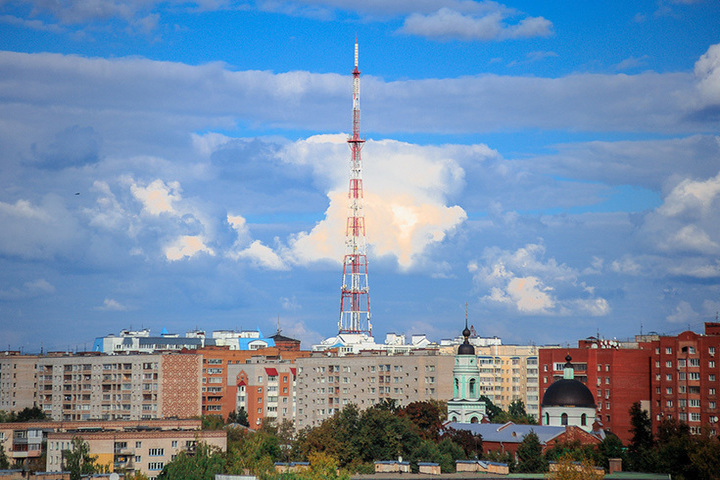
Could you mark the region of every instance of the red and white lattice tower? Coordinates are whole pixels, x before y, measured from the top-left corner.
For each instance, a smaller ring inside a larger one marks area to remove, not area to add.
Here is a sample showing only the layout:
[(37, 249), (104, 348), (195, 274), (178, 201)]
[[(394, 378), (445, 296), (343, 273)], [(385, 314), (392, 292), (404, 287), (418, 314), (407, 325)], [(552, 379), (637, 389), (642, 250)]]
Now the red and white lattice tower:
[(365, 233), (365, 221), (363, 207), (363, 188), (361, 151), (365, 140), (360, 138), (359, 132), (360, 126), (360, 72), (358, 68), (358, 44), (356, 39), (355, 48), (353, 78), (353, 102), (352, 135), (347, 141), (351, 151), (348, 215), (346, 225), (345, 253), (343, 263), (343, 276), (341, 302), (341, 314), (338, 326), (340, 334), (364, 334), (371, 335), (372, 328), (370, 318), (369, 292), (367, 266), (367, 247)]

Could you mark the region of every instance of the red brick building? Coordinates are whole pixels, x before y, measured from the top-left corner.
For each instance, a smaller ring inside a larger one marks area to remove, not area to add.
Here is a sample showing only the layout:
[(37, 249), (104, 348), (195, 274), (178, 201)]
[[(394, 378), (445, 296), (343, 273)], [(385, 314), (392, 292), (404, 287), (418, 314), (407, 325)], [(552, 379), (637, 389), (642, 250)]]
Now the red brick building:
[(720, 344), (720, 323), (706, 322), (704, 334), (687, 331), (675, 336), (660, 336), (639, 345), (651, 355), (651, 373), (650, 377), (652, 399), (650, 411), (654, 431), (663, 418), (678, 419), (688, 424), (692, 433), (700, 433), (701, 427), (708, 427), (712, 435), (717, 435), (720, 412), (718, 408), (720, 385)]
[(230, 365), (243, 365), (255, 358), (269, 359), (273, 361), (286, 360), (293, 362), (298, 358), (310, 356), (311, 352), (299, 350), (300, 342), (288, 338), (286, 342), (281, 340), (279, 346), (264, 348), (256, 350), (232, 350), (228, 347), (210, 346), (191, 351), (202, 356), (202, 415), (218, 415), (224, 418), (237, 409), (238, 382), (235, 374), (228, 374)]
[(626, 444), (632, 436), (629, 431), (631, 427), (629, 411), (633, 403), (639, 401), (645, 408), (649, 408), (651, 399), (650, 376), (650, 351), (638, 348), (624, 348), (617, 342), (605, 342), (594, 339), (580, 340), (578, 348), (540, 348), (539, 353), (539, 390), (541, 399), (547, 388), (556, 380), (562, 378), (565, 356), (570, 354), (575, 372), (573, 377), (585, 384), (594, 395), (597, 407), (597, 417), (604, 429), (615, 433)]

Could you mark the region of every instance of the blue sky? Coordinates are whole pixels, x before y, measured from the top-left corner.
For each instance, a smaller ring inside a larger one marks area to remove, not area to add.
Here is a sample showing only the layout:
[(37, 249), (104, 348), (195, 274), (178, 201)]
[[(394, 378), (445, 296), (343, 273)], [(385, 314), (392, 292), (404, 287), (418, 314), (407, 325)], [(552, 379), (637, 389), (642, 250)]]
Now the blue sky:
[(9, 346), (30, 351), (89, 347), (94, 337), (132, 327), (174, 331), (255, 328), (271, 334), (279, 320), (284, 333), (310, 344), (337, 332), (350, 151), (344, 142), (350, 129), (353, 47), (356, 36), (360, 45), (363, 152), (374, 333), (425, 333), (436, 340), (457, 335), (468, 302), (470, 321), (481, 335), (498, 335), (507, 343), (570, 343), (593, 334), (624, 339), (640, 332), (676, 333), (714, 319), (720, 307), (720, 7), (715, 1), (545, 2), (278, 0), (266, 1), (0, 0), (0, 337)]

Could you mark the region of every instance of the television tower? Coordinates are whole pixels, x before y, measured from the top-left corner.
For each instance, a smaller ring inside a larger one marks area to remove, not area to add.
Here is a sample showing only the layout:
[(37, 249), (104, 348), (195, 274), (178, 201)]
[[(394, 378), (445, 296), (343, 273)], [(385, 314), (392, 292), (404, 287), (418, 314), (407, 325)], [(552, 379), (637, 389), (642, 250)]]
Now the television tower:
[(358, 45), (357, 38), (355, 42), (353, 80), (353, 100), (352, 135), (347, 141), (351, 151), (349, 191), (348, 196), (349, 200), (348, 215), (346, 223), (345, 253), (343, 263), (343, 273), (341, 303), (341, 315), (338, 325), (340, 334), (366, 334), (371, 337), (372, 328), (369, 301), (369, 292), (367, 268), (367, 247), (365, 233), (365, 221), (363, 207), (363, 188), (361, 150), (365, 141), (359, 136), (360, 122), (360, 72), (358, 68)]

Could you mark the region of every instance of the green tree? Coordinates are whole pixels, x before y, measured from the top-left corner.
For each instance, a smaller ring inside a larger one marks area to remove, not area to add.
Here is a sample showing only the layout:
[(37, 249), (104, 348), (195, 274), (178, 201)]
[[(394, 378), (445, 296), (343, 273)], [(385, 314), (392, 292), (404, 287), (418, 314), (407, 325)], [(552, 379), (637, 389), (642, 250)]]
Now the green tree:
[(440, 440), (448, 439), (462, 448), (465, 458), (482, 458), (483, 446), (481, 434), (474, 434), (467, 430), (460, 430), (449, 428), (444, 430)]
[(626, 463), (626, 457), (625, 448), (619, 437), (609, 432), (606, 432), (606, 436), (598, 446), (598, 450), (602, 464), (605, 469), (609, 469), (609, 458), (618, 458), (622, 459), (624, 466)]
[(500, 407), (496, 406), (486, 395), (480, 395), (480, 401), (484, 401), (486, 409), (486, 413), (490, 422), (497, 423), (495, 417), (503, 411)]
[(17, 415), (16, 421), (21, 422), (25, 422), (43, 420), (47, 420), (47, 415), (37, 405), (32, 407), (27, 407), (20, 411)]
[(630, 415), (632, 437), (628, 449), (629, 469), (636, 471), (652, 471), (655, 464), (653, 446), (652, 424), (647, 411), (642, 409), (639, 402), (634, 402), (629, 411)]
[(222, 416), (218, 415), (203, 415), (201, 418), (201, 428), (204, 430), (220, 430), (224, 428), (225, 424), (224, 420), (223, 420)]
[(5, 452), (4, 447), (2, 443), (0, 443), (0, 470), (4, 470), (9, 469), (10, 465), (9, 460)]
[(547, 471), (547, 462), (542, 452), (542, 446), (537, 435), (534, 431), (530, 431), (523, 439), (519, 445), (516, 453), (518, 460), (516, 471), (522, 473), (542, 473)]
[(685, 423), (674, 419), (663, 419), (658, 426), (655, 445), (656, 461), (654, 467), (655, 471), (671, 474), (672, 478), (683, 479), (687, 480), (699, 478), (695, 467), (691, 461), (691, 454), (697, 447), (695, 440), (691, 438), (689, 426)]
[(227, 419), (228, 424), (236, 423), (245, 427), (249, 427), (248, 414), (244, 407), (240, 407), (240, 409), (230, 412)]
[(70, 480), (79, 480), (84, 475), (97, 473), (99, 469), (96, 463), (97, 459), (96, 455), (90, 455), (89, 445), (80, 437), (73, 437), (71, 445), (71, 449), (62, 451), (62, 460), (63, 470), (70, 472)]
[(273, 469), (274, 462), (283, 460), (283, 453), (280, 446), (280, 442), (273, 425), (268, 425), (255, 432), (241, 428), (228, 428), (228, 449), (226, 465), (226, 472), (230, 474), (243, 475), (262, 475)]
[(710, 433), (706, 429), (696, 439), (696, 446), (690, 455), (690, 460), (696, 471), (698, 479), (716, 480), (720, 480), (720, 441), (717, 436), (708, 434)]
[(219, 448), (209, 446), (201, 441), (197, 446), (193, 454), (184, 451), (179, 453), (174, 460), (166, 465), (158, 476), (158, 479), (173, 480), (214, 480), (216, 474), (222, 474), (224, 469), (224, 461), (222, 453)]

